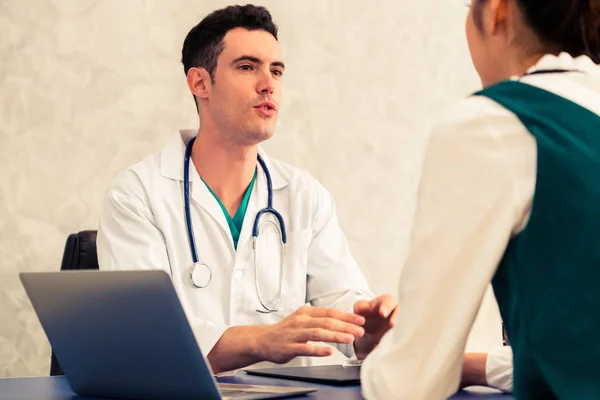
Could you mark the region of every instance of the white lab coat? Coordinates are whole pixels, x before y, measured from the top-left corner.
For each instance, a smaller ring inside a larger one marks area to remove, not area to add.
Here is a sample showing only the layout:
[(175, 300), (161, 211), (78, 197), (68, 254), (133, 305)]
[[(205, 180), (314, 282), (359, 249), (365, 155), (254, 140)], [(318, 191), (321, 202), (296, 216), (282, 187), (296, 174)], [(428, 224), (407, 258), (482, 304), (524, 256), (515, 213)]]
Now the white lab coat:
[[(223, 211), (190, 162), (190, 207), (199, 261), (207, 264), (212, 269), (212, 279), (208, 287), (201, 289), (192, 286), (188, 275), (192, 261), (184, 216), (183, 183), (183, 163), (185, 144), (195, 135), (196, 131), (182, 130), (169, 141), (161, 152), (127, 169), (116, 178), (105, 199), (101, 216), (97, 241), (100, 270), (161, 269), (169, 273), (187, 314), (202, 351), (206, 357), (228, 326), (273, 324), (308, 302), (315, 306), (332, 307), (351, 312), (356, 300), (373, 297), (365, 279), (351, 253), (346, 239), (338, 223), (333, 198), (316, 180), (304, 171), (268, 157), (260, 150), (272, 177), (273, 189), (273, 206), (284, 217), (287, 233), (287, 246), (281, 303), (282, 312), (266, 314), (256, 312), (261, 307), (256, 294), (252, 246), (252, 225), (258, 211), (267, 205), (266, 178), (260, 166), (248, 204), (236, 252)], [(274, 218), (268, 214), (262, 217), (258, 248), (258, 275), (263, 300), (275, 301), (279, 283), (279, 235), (266, 221)], [(337, 345), (346, 356), (354, 355), (352, 345)], [(314, 360), (301, 358), (294, 360), (294, 365), (310, 365)]]

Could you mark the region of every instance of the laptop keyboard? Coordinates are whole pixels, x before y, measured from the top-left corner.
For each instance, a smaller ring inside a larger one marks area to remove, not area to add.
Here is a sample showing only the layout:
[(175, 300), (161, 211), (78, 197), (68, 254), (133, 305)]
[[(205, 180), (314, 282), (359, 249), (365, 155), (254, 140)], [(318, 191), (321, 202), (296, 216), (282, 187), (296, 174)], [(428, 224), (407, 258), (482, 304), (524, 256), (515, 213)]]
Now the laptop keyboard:
[(267, 387), (266, 390), (261, 388), (261, 386), (254, 385), (236, 384), (219, 383), (218, 386), (225, 399), (232, 398), (252, 396), (258, 396), (265, 395), (263, 396), (278, 394), (292, 393), (299, 388), (288, 388), (283, 386), (279, 387)]
[(224, 390), (226, 391), (222, 391), (223, 396), (227, 398), (244, 397), (251, 396), (271, 395), (275, 394), (272, 392), (261, 392), (253, 391), (233, 390)]
[(220, 390), (225, 391), (241, 391), (255, 389), (258, 387), (255, 385), (249, 385), (241, 384), (233, 383), (235, 384), (223, 383), (219, 383), (217, 384)]
[(262, 392), (258, 391), (256, 386), (251, 385), (237, 384), (218, 384), (220, 390), (224, 397), (228, 398), (245, 397), (252, 395), (254, 396), (267, 395), (272, 395), (274, 392)]
[(249, 397), (247, 396), (257, 397), (264, 396), (273, 397), (273, 395), (293, 394), (299, 392), (297, 391), (302, 389), (297, 387), (275, 386), (247, 385), (241, 383), (218, 383), (219, 389), (225, 399), (229, 399), (241, 397)]

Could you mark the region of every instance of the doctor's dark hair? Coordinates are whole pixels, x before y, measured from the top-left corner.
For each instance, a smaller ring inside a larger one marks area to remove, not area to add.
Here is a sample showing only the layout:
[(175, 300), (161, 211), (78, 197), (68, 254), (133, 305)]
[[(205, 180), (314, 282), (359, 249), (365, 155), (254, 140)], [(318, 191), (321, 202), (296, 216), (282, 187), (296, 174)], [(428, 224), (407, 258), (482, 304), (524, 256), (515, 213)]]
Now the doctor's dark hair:
[(208, 15), (188, 33), (184, 41), (182, 52), (182, 61), (185, 74), (193, 67), (201, 67), (206, 69), (214, 83), (214, 72), (216, 68), (218, 59), (224, 48), (223, 38), (230, 30), (240, 27), (249, 30), (263, 30), (269, 33), (277, 40), (278, 28), (273, 21), (270, 13), (265, 7), (250, 5), (235, 5), (214, 11)]
[[(595, 63), (600, 63), (600, 0), (514, 0), (518, 6), (524, 18), (525, 22), (536, 35), (543, 51), (556, 54), (563, 51), (574, 57), (585, 55), (589, 56)], [(484, 0), (475, 0), (473, 6), (473, 17), (478, 28), (482, 29), (482, 7)]]

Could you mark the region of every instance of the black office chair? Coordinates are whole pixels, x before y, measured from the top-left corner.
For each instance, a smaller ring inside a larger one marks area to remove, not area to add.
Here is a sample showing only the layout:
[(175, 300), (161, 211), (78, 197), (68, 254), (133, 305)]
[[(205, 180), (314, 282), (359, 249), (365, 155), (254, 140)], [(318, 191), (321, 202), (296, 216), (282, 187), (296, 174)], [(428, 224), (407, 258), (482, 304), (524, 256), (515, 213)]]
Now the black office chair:
[[(98, 270), (99, 266), (97, 256), (96, 244), (97, 230), (87, 230), (72, 234), (67, 237), (61, 265), (61, 270), (76, 270), (89, 269)], [(50, 370), (50, 376), (64, 375), (64, 374), (54, 353), (52, 351)]]

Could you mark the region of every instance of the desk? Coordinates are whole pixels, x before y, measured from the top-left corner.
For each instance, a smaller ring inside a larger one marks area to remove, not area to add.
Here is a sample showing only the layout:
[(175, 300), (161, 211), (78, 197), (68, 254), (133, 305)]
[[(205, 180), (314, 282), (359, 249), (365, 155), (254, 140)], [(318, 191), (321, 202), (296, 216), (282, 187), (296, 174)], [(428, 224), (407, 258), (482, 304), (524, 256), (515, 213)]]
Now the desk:
[[(75, 396), (64, 377), (37, 377), (35, 378), (8, 378), (0, 379), (0, 400), (100, 400)], [(248, 375), (240, 371), (236, 376), (219, 377), (217, 381), (227, 383), (261, 384), (295, 386), (308, 386), (315, 387), (319, 390), (307, 396), (297, 397), (297, 399), (318, 400), (330, 399), (362, 400), (359, 385), (336, 387), (338, 386), (321, 385), (305, 382), (282, 380)], [(461, 391), (450, 399), (455, 400), (511, 400), (512, 396), (499, 393), (490, 389), (482, 388), (474, 388), (471, 390)]]

